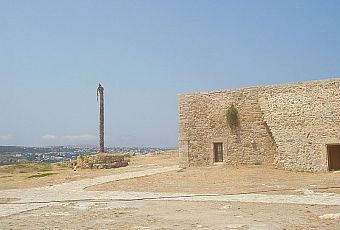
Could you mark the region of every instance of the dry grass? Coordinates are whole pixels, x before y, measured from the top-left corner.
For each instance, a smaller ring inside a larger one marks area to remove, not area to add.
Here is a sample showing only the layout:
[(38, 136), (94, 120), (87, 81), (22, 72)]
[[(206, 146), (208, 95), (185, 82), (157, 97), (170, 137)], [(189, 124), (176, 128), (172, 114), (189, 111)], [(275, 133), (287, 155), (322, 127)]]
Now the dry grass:
[(30, 179), (31, 178), (37, 178), (44, 177), (52, 175), (57, 174), (57, 173), (48, 172), (48, 173), (35, 174), (28, 177), (26, 177)]
[(51, 171), (53, 167), (53, 165), (48, 163), (37, 163), (31, 162), (33, 163), (21, 163), (9, 165), (0, 166), (0, 174), (11, 173), (13, 174), (18, 173), (23, 173), (40, 172)]
[[(178, 155), (177, 151), (168, 151), (161, 154), (156, 154), (138, 155), (130, 158), (129, 166), (125, 167), (109, 169), (78, 169), (75, 171), (62, 163), (51, 164), (45, 163), (29, 163), (1, 166), (0, 167), (0, 189), (8, 189), (27, 188), (38, 187), (62, 183), (84, 179), (114, 174), (118, 174), (131, 171), (138, 171), (153, 167), (175, 165), (178, 163)], [(34, 175), (41, 174), (41, 172), (55, 173), (53, 175), (36, 177), (33, 181), (26, 178)]]

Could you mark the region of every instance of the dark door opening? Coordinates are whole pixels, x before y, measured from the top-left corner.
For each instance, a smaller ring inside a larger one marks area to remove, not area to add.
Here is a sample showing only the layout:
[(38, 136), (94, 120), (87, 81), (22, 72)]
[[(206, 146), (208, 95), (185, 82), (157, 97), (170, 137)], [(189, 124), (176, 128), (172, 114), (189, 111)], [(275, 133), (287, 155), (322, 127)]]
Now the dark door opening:
[(217, 162), (223, 162), (223, 144), (221, 143), (214, 143), (214, 161)]
[(339, 171), (340, 169), (340, 144), (336, 145), (327, 145), (328, 157), (328, 167), (329, 171)]

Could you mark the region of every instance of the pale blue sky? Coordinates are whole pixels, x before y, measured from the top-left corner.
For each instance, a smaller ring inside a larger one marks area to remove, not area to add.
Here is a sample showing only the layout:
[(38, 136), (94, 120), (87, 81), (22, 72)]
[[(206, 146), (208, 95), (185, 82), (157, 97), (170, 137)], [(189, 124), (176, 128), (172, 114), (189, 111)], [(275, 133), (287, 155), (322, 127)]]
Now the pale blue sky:
[(156, 146), (177, 147), (178, 125), (177, 94), (195, 91), (203, 91), (327, 78), (340, 76), (340, 1), (297, 1), (213, 1), (182, 0), (128, 1), (76, 1), (0, 0), (0, 145), (28, 145), (97, 144), (98, 108), (96, 97), (96, 88), (99, 81), (105, 88), (106, 124), (106, 144), (110, 146)]

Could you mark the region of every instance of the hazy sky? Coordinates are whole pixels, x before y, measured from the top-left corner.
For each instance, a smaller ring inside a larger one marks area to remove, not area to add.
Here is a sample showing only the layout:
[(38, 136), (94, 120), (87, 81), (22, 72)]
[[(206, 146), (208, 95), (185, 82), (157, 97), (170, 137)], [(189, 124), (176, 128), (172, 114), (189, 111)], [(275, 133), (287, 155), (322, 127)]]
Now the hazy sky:
[(0, 1), (0, 145), (27, 145), (96, 144), (98, 128), (98, 104), (96, 100), (97, 83), (101, 82), (105, 89), (106, 146), (177, 146), (178, 126), (177, 94), (195, 91), (203, 91), (335, 77), (340, 77), (340, 1), (324, 0), (316, 1), (282, 0), (254, 1), (174, 0), (102, 1), (68, 0), (64, 1), (12, 0)]

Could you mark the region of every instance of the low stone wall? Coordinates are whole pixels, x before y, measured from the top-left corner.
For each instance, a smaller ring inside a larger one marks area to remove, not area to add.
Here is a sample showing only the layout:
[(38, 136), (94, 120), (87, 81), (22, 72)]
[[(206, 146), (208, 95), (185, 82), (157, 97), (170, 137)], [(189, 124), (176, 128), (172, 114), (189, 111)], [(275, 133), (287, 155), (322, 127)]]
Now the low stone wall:
[(78, 156), (77, 159), (77, 167), (80, 168), (101, 169), (105, 169), (123, 167), (128, 165), (128, 161), (126, 160), (125, 159), (124, 155), (120, 155), (107, 153), (98, 153), (100, 154), (90, 155), (86, 155)]

